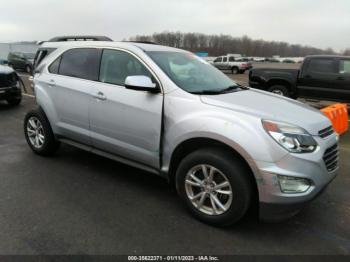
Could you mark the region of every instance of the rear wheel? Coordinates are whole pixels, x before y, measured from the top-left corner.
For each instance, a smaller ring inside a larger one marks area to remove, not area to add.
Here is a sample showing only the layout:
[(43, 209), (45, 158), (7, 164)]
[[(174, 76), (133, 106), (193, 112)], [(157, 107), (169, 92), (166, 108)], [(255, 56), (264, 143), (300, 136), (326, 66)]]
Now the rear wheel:
[(32, 71), (31, 66), (30, 65), (26, 65), (25, 68), (25, 70), (29, 75)]
[(24, 122), (24, 129), (25, 137), (29, 146), (35, 153), (40, 155), (47, 156), (54, 154), (57, 150), (60, 144), (55, 138), (53, 133), (49, 122), (44, 113), (41, 109), (37, 109), (29, 112), (26, 114)]
[(279, 95), (287, 97), (290, 97), (290, 93), (287, 87), (283, 85), (272, 85), (268, 90), (268, 91), (273, 93)]
[(209, 224), (220, 226), (229, 225), (234, 223), (241, 219), (246, 213), (250, 205), (252, 197), (252, 188), (249, 179), (250, 174), (242, 164), (239, 159), (234, 157), (230, 152), (214, 148), (206, 148), (194, 152), (185, 157), (180, 164), (176, 174), (177, 189), (178, 193), (185, 203), (187, 207), (194, 216), (200, 220)]
[(234, 74), (238, 74), (239, 73), (239, 69), (236, 67), (234, 67), (231, 69), (233, 75)]

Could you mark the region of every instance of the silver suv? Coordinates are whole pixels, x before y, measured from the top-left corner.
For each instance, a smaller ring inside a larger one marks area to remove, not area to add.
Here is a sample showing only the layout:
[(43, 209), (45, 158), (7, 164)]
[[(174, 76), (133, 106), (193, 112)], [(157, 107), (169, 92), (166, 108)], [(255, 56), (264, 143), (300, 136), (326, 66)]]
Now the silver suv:
[(52, 155), (58, 148), (61, 142), (143, 169), (167, 178), (176, 188), (179, 195), (192, 214), (201, 220), (214, 225), (226, 225), (234, 223), (241, 219), (251, 207), (258, 206), (261, 218), (271, 220), (284, 218), (294, 214), (306, 203), (315, 198), (330, 182), (336, 175), (338, 164), (337, 138), (328, 119), (318, 111), (302, 103), (265, 92), (238, 85), (225, 75), (205, 61), (186, 51), (157, 45), (125, 42), (87, 42), (65, 42), (42, 61), (34, 76), (35, 91), (38, 108), (27, 113), (24, 123), (25, 136), (31, 149), (39, 155)]

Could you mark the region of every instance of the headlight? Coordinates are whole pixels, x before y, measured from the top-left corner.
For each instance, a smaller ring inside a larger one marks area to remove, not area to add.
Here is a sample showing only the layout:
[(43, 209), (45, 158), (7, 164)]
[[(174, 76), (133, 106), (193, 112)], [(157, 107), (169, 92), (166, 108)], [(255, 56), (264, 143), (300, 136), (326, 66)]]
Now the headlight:
[(262, 124), (267, 133), (279, 144), (284, 148), (290, 152), (295, 153), (309, 153), (315, 151), (317, 147), (317, 143), (311, 135), (307, 131), (300, 127), (285, 123), (281, 122), (272, 121), (266, 120), (262, 120)]

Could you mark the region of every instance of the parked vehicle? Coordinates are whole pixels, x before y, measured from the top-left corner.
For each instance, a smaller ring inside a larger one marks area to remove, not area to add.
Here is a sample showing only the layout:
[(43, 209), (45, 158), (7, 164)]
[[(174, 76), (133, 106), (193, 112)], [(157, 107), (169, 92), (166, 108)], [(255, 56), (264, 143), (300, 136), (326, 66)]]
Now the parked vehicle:
[(350, 102), (350, 57), (340, 56), (309, 56), (304, 59), (300, 69), (273, 69), (269, 68), (263, 69), (253, 69), (249, 75), (249, 85), (252, 87), (272, 92), (281, 95), (294, 98), (303, 97), (324, 100), (330, 100), (344, 102)]
[(27, 113), (24, 122), (24, 133), (30, 148), (39, 155), (52, 155), (58, 148), (61, 142), (155, 173), (168, 179), (174, 185), (183, 201), (192, 214), (202, 221), (216, 225), (227, 225), (237, 222), (246, 214), (248, 209), (259, 202), (261, 219), (281, 219), (293, 214), (322, 191), (336, 175), (338, 168), (337, 138), (327, 117), (307, 105), (279, 96), (241, 86), (202, 59), (187, 51), (158, 45), (121, 42), (74, 42), (61, 46), (42, 61), (34, 76), (35, 91), (38, 108)]
[(218, 57), (214, 60), (212, 64), (217, 68), (221, 70), (229, 70), (233, 73), (231, 74), (237, 74), (241, 73), (242, 74), (247, 70), (251, 69), (252, 68), (252, 64), (249, 62), (243, 62), (236, 59), (242, 59), (231, 55), (225, 55), (227, 56), (222, 56)]
[(8, 65), (8, 61), (5, 59), (1, 59), (0, 57), (0, 65)]
[(267, 62), (274, 63), (278, 63), (281, 61), (275, 58), (266, 58), (265, 62), (266, 61)]
[(294, 60), (290, 59), (285, 59), (281, 62), (286, 63), (296, 63)]
[(28, 73), (30, 73), (32, 72), (34, 59), (35, 54), (30, 53), (14, 52), (10, 52), (8, 56), (8, 63), (16, 70), (22, 70)]
[(18, 75), (16, 73), (12, 68), (8, 66), (0, 65), (0, 100), (5, 100), (11, 105), (16, 105), (20, 104), (22, 98), (21, 91), (21, 86)]
[(252, 58), (254, 62), (265, 62), (266, 60), (266, 58), (262, 57), (254, 57)]

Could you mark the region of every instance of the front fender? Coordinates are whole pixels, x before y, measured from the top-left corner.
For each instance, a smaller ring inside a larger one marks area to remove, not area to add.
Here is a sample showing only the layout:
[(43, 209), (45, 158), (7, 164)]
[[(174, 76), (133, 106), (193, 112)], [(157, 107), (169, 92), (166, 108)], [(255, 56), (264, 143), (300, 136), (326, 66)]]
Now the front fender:
[(165, 119), (163, 161), (163, 170), (168, 172), (172, 155), (177, 147), (187, 140), (195, 138), (206, 138), (218, 141), (227, 145), (240, 154), (248, 163), (253, 171), (256, 178), (259, 178), (259, 173), (256, 166), (255, 161), (265, 159), (262, 161), (271, 162), (275, 162), (282, 158), (287, 153), (275, 142), (269, 136), (263, 129), (261, 124), (261, 120), (256, 117), (237, 112), (233, 112), (229, 110), (221, 110), (214, 114), (211, 106), (208, 106), (208, 111), (194, 112), (180, 119)]

